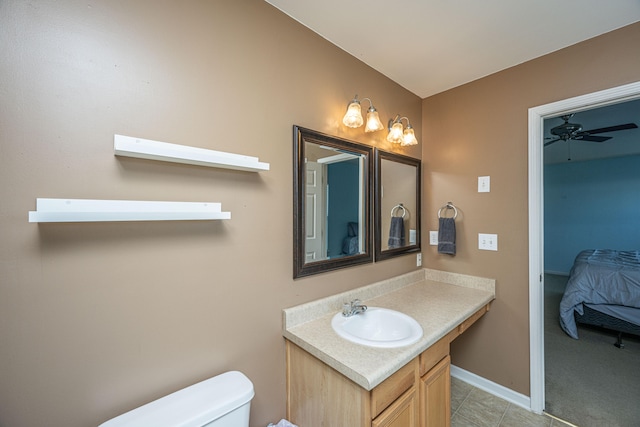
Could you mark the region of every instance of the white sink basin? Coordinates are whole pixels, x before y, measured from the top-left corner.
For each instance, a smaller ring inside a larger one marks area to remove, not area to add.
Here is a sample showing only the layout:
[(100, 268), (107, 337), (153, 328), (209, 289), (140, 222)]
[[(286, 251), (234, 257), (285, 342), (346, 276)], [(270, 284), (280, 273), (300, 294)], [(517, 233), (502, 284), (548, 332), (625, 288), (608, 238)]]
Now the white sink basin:
[(423, 336), (423, 330), (417, 321), (406, 314), (393, 310), (375, 307), (370, 307), (365, 312), (348, 317), (344, 317), (340, 311), (332, 319), (332, 327), (339, 336), (355, 343), (373, 347), (392, 348), (405, 346), (416, 343)]

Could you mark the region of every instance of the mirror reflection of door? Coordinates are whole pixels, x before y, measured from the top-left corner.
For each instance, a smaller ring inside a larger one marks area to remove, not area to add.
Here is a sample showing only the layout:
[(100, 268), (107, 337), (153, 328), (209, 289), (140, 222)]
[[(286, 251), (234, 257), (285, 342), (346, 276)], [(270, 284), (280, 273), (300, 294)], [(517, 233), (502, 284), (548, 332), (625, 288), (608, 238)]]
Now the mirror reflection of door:
[(359, 220), (362, 214), (360, 199), (360, 160), (354, 156), (327, 165), (327, 212), (331, 214), (327, 215), (327, 259), (360, 253), (362, 232), (362, 224)]
[[(398, 247), (416, 245), (416, 170), (415, 166), (388, 160), (383, 158), (381, 166), (382, 171), (381, 188), (381, 208), (382, 250)], [(398, 224), (392, 224), (392, 221), (402, 221), (402, 246), (390, 245), (390, 241), (400, 241), (400, 236), (396, 236), (396, 239), (390, 239), (398, 230)], [(393, 216), (402, 219), (392, 220)]]
[(311, 262), (322, 259), (326, 253), (325, 237), (325, 213), (324, 182), (323, 166), (315, 162), (306, 162), (305, 168), (306, 196), (306, 206), (305, 231), (306, 235), (305, 248), (305, 256), (306, 262)]
[(305, 262), (333, 259), (363, 253), (365, 235), (363, 218), (365, 214), (364, 207), (364, 184), (363, 177), (364, 159), (362, 155), (331, 147), (308, 142), (305, 146), (306, 155), (305, 170), (306, 201), (305, 226), (306, 239), (305, 244)]

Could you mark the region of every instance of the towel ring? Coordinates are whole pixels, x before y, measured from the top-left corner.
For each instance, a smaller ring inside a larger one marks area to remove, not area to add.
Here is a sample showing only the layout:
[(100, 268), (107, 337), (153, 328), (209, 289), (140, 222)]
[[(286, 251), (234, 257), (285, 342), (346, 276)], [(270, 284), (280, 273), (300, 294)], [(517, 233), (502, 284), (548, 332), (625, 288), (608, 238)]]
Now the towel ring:
[(454, 220), (456, 219), (458, 215), (458, 211), (456, 207), (450, 202), (449, 202), (444, 206), (442, 206), (438, 211), (438, 215), (437, 213), (438, 218), (442, 218), (441, 213), (443, 209), (449, 210), (452, 209), (454, 210), (454, 214), (453, 218)]
[(406, 214), (406, 208), (402, 205), (404, 204), (399, 204), (395, 206), (394, 206), (391, 211), (391, 216), (394, 217), (394, 212), (398, 209), (402, 209), (402, 218), (404, 218)]

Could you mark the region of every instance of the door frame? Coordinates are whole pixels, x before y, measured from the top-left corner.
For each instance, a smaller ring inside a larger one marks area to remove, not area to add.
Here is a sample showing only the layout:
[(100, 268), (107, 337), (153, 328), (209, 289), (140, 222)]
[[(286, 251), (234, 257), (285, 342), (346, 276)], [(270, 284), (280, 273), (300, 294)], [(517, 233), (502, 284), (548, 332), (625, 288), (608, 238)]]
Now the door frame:
[(545, 408), (544, 331), (544, 220), (543, 140), (543, 119), (640, 98), (640, 81), (531, 108), (528, 112), (528, 180), (529, 224), (529, 296), (530, 362), (530, 400), (531, 410), (536, 413), (542, 413)]

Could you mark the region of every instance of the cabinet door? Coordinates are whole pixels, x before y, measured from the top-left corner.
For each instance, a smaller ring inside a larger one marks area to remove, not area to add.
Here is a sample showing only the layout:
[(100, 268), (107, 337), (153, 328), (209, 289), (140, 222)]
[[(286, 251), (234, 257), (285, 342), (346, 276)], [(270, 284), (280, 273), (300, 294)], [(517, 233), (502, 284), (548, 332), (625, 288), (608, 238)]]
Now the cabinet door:
[(420, 379), (420, 413), (421, 427), (450, 427), (451, 388), (450, 384), (450, 358), (448, 355), (443, 359), (425, 375)]
[(372, 427), (418, 427), (417, 419), (418, 415), (418, 406), (417, 401), (416, 388), (413, 387), (400, 397), (376, 418), (372, 422)]

